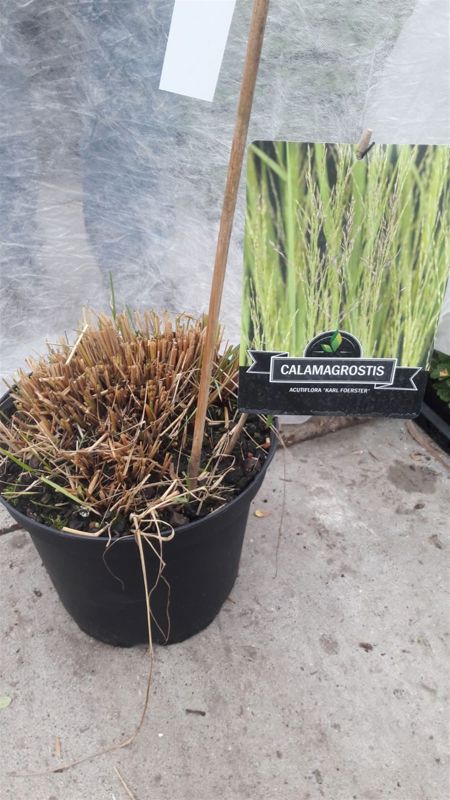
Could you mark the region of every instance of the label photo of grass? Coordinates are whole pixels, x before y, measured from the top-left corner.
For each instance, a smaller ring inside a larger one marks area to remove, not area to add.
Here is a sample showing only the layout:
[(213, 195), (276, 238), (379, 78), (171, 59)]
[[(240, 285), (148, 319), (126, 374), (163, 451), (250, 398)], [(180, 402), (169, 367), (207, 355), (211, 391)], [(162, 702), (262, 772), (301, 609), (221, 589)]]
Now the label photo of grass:
[[(352, 390), (333, 387), (334, 398), (299, 397), (312, 392), (304, 388), (288, 399), (288, 386), (272, 387), (275, 400), (271, 403), (269, 388), (275, 369), (267, 370), (265, 391), (261, 379), (251, 385), (249, 367), (260, 374), (249, 351), (289, 355), (291, 359), (315, 356), (331, 359), (350, 353), (345, 347), (351, 340), (359, 343), (359, 358), (393, 360), (399, 376), (402, 368), (427, 369), (449, 272), (450, 256), (450, 226), (449, 185), (450, 147), (435, 145), (374, 145), (363, 159), (357, 161), (353, 144), (318, 144), (278, 141), (253, 143), (249, 148), (247, 175), (247, 211), (244, 256), (244, 292), (242, 320), (240, 395), (242, 407), (288, 413), (330, 413), (384, 413), (395, 416), (413, 416), (417, 411), (418, 398), (411, 399), (412, 386), (420, 393), (421, 384), (402, 380), (409, 391), (391, 393), (384, 387), (360, 383), (355, 393), (367, 397), (349, 400)], [(322, 336), (315, 352), (308, 350), (309, 344)], [(315, 395), (324, 393), (319, 387)]]

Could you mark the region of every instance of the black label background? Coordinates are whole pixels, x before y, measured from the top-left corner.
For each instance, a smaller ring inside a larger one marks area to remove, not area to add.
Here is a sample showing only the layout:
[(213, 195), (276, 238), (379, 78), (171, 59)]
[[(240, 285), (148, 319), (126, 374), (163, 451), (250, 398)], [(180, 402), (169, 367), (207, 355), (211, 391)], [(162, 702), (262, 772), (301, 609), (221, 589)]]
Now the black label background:
[[(378, 416), (408, 418), (417, 416), (420, 412), (427, 380), (427, 372), (421, 368), (414, 377), (415, 390), (393, 388), (377, 389), (366, 384), (313, 384), (269, 383), (269, 374), (248, 373), (248, 367), (239, 367), (239, 389), (238, 406), (243, 411), (269, 413), (277, 415), (289, 414), (294, 415), (333, 415)], [(335, 392), (325, 392), (330, 388), (336, 388)], [(398, 373), (403, 368), (397, 368)], [(291, 387), (297, 390), (291, 392)]]

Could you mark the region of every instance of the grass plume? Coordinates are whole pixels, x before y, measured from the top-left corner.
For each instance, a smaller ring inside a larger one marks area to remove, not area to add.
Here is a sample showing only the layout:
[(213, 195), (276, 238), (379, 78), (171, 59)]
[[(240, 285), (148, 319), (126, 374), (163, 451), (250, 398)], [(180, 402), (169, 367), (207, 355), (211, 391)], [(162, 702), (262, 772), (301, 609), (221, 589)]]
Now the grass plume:
[(256, 142), (249, 150), (241, 365), (248, 364), (247, 349), (284, 350), (300, 356), (308, 342), (321, 331), (341, 329), (349, 331), (361, 341), (364, 354), (371, 357), (397, 357), (401, 366), (427, 365), (448, 276), (450, 260), (450, 218), (449, 185), (450, 147), (376, 145), (362, 161), (356, 160), (352, 145), (301, 144), (293, 142)]

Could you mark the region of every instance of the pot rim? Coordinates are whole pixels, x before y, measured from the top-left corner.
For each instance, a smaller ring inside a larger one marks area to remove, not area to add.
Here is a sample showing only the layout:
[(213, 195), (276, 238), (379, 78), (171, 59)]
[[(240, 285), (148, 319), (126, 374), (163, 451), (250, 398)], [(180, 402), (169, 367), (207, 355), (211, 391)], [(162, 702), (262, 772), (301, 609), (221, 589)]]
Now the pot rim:
[[(271, 437), (272, 441), (265, 460), (260, 469), (246, 487), (228, 502), (227, 502), (214, 511), (198, 519), (177, 527), (174, 529), (176, 534), (180, 532), (185, 532), (194, 527), (207, 520), (215, 519), (230, 509), (250, 491), (259, 477), (264, 475), (273, 458), (277, 448), (277, 436), (272, 432)], [(84, 536), (81, 534), (75, 534), (52, 527), (33, 519), (27, 516), (13, 506), (0, 493), (0, 502), (13, 517), (23, 522), (24, 529), (31, 522), (41, 530), (46, 532), (50, 532), (64, 537), (70, 539), (78, 541), (82, 539), (87, 542), (108, 542), (108, 538), (103, 535), (97, 537), (93, 536)], [(10, 390), (0, 398), (0, 408), (9, 400)], [(134, 540), (133, 534), (128, 534), (118, 538), (117, 541)]]

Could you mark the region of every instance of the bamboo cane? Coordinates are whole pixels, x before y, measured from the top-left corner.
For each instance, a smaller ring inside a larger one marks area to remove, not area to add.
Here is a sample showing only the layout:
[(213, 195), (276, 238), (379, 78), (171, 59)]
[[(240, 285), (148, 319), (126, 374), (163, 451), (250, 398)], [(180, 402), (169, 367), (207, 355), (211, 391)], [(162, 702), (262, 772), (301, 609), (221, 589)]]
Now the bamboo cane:
[(209, 306), (207, 327), (203, 352), (198, 399), (188, 476), (195, 485), (199, 471), (206, 417), (219, 320), (219, 315), (234, 215), (247, 138), (248, 128), (269, 5), (269, 0), (254, 0), (244, 67), (226, 182), (216, 250)]

